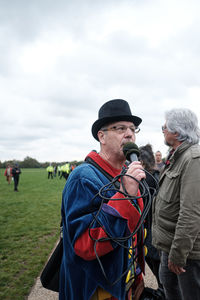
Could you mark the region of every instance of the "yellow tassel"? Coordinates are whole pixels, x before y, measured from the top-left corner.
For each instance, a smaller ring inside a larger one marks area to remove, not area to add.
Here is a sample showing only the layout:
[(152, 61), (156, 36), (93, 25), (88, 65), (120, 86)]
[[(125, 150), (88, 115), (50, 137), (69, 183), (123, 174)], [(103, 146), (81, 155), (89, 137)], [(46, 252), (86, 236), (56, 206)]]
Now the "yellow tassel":
[(133, 251), (132, 247), (130, 247), (129, 250), (128, 254), (128, 258), (131, 259)]
[(147, 229), (145, 227), (144, 229), (144, 239), (146, 239), (147, 233)]
[(148, 252), (148, 250), (146, 246), (144, 246), (144, 255), (146, 256)]
[(129, 271), (126, 278), (126, 283), (128, 283), (130, 279), (131, 274), (131, 270), (129, 270)]

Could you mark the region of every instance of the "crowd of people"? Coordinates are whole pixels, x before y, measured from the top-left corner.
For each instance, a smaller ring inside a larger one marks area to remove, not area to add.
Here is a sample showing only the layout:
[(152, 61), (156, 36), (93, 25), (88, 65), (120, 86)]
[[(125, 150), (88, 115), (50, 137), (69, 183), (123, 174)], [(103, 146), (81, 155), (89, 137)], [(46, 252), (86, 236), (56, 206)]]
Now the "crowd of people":
[[(60, 180), (63, 176), (64, 179), (65, 177), (66, 181), (70, 173), (74, 170), (76, 166), (73, 164), (69, 164), (71, 163), (67, 162), (63, 165), (56, 165), (54, 166), (50, 163), (46, 170), (48, 174), (48, 179), (52, 179), (57, 176), (57, 173)], [(18, 188), (21, 171), (21, 168), (20, 168), (18, 163), (16, 163), (12, 166), (11, 164), (8, 164), (4, 172), (4, 175), (9, 185), (10, 185), (13, 180), (14, 183), (14, 191), (17, 192), (19, 191)]]
[(74, 170), (76, 166), (74, 164), (70, 164), (70, 162), (66, 162), (65, 164), (61, 165), (56, 165), (54, 166), (50, 163), (48, 167), (46, 169), (48, 173), (48, 179), (50, 178), (52, 179), (57, 176), (61, 179), (61, 178), (65, 178), (67, 180), (68, 177), (70, 173)]

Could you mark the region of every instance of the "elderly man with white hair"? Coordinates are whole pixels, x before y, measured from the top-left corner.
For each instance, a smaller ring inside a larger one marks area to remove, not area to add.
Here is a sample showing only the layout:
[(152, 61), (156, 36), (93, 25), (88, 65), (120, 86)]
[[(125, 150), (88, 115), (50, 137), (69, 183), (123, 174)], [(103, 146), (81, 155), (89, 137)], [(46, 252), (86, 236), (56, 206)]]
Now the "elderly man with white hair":
[(170, 146), (170, 150), (169, 155), (166, 161), (164, 170), (160, 178), (160, 183), (159, 191), (153, 203), (153, 213), (152, 238), (153, 245), (161, 251), (160, 278), (164, 288), (165, 294), (167, 300), (181, 300), (200, 299), (200, 146), (198, 145), (200, 136), (200, 132), (196, 115), (188, 109), (172, 109), (166, 113), (165, 123), (162, 129), (166, 145)]

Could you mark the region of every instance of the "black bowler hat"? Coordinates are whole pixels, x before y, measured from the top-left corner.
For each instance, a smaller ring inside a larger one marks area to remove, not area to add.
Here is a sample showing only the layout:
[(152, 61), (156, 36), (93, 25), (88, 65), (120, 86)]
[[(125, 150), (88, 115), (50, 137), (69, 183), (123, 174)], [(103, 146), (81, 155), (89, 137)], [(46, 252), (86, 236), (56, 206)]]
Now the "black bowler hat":
[(142, 122), (142, 119), (136, 116), (132, 115), (130, 108), (130, 107), (127, 101), (120, 99), (115, 99), (109, 101), (102, 105), (103, 106), (99, 109), (98, 120), (96, 120), (92, 126), (92, 134), (96, 140), (98, 140), (98, 136), (97, 135), (98, 131), (103, 127), (101, 126), (117, 121), (126, 121), (133, 122), (134, 125), (137, 126)]

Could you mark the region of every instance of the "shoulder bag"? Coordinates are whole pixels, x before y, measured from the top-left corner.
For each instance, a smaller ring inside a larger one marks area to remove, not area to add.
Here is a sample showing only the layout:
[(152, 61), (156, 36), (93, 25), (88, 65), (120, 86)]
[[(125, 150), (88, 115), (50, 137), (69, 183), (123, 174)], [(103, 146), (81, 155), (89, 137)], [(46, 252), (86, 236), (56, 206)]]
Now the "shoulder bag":
[[(61, 236), (59, 241), (55, 249), (51, 255), (42, 272), (40, 276), (40, 280), (44, 288), (57, 292), (59, 292), (59, 280), (60, 268), (62, 260), (63, 252), (63, 242), (62, 233), (61, 231)], [(61, 223), (62, 225), (62, 220)], [(62, 231), (62, 226), (61, 229)]]

